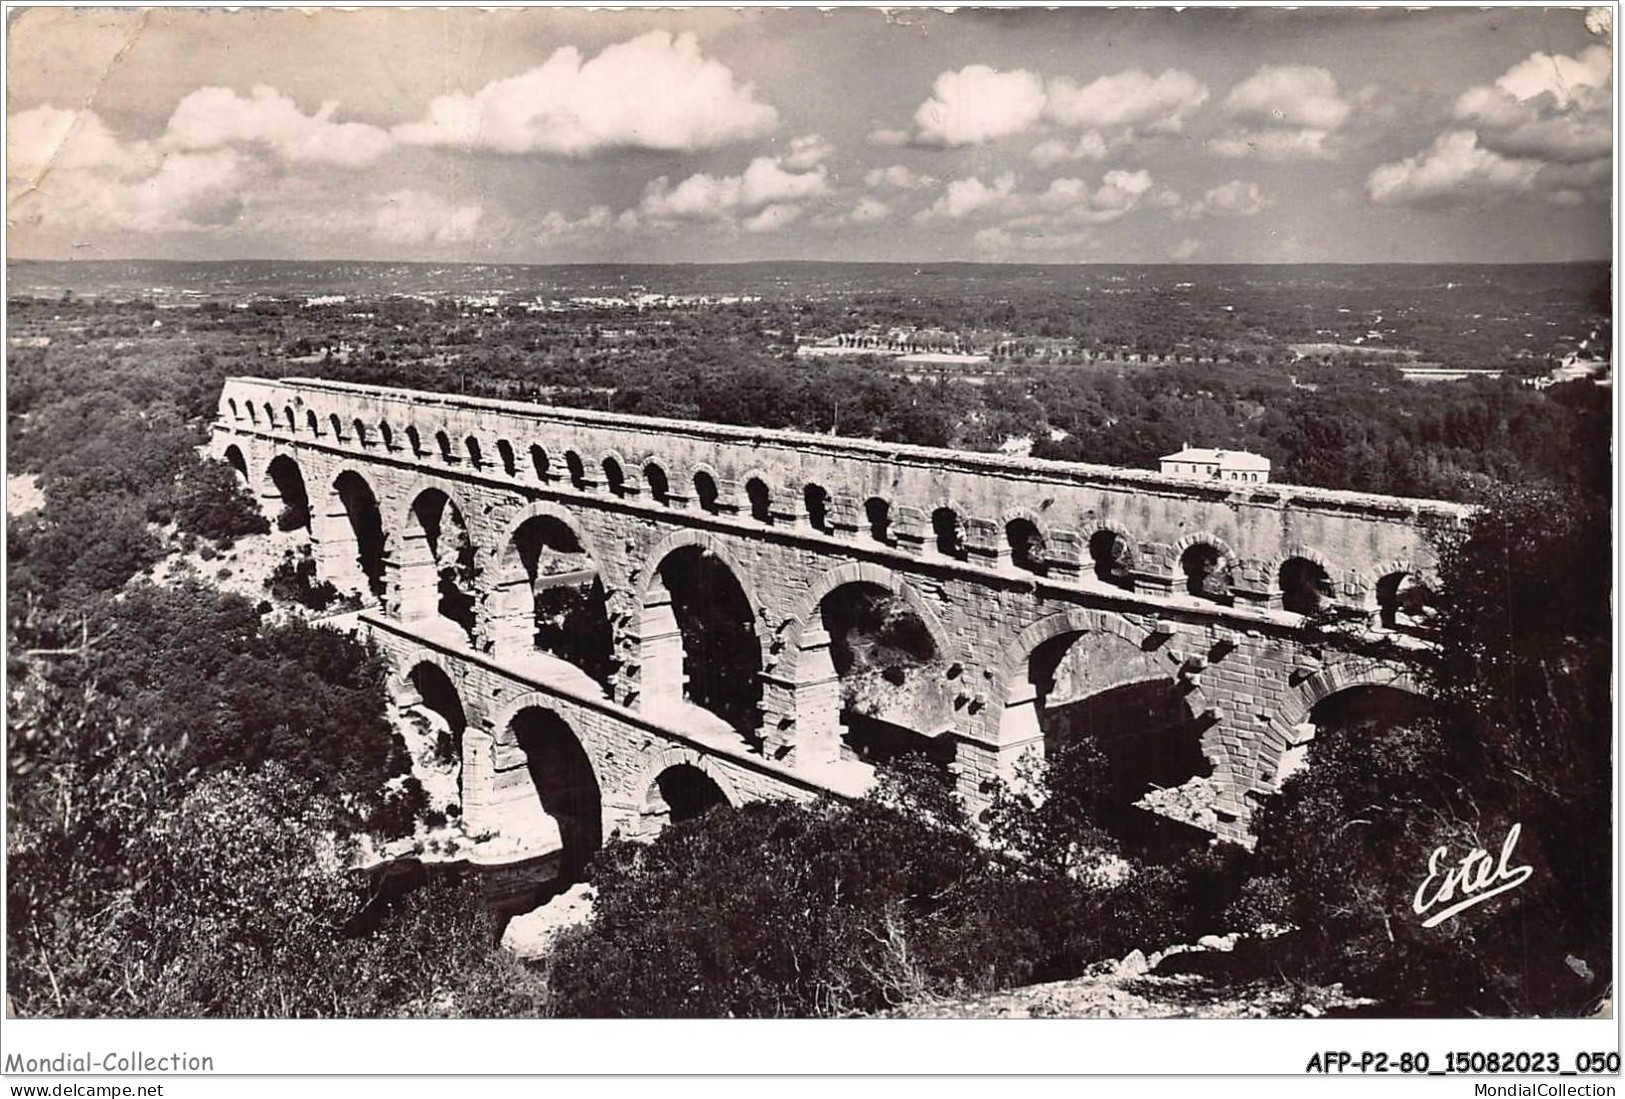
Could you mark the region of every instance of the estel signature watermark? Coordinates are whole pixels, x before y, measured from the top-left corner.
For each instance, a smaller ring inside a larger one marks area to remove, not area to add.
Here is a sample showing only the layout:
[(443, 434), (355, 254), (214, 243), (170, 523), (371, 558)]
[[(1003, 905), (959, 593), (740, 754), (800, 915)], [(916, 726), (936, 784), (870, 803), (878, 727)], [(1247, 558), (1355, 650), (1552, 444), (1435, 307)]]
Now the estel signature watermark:
[(1532, 866), (1511, 866), (1513, 851), (1521, 834), (1521, 823), (1515, 823), (1509, 830), (1496, 861), (1486, 849), (1475, 848), (1455, 865), (1443, 865), (1448, 855), (1448, 846), (1442, 845), (1434, 849), (1428, 860), (1428, 874), (1416, 891), (1413, 901), (1413, 911), (1420, 916), (1425, 916), (1421, 927), (1430, 928), (1476, 905), (1517, 887), (1529, 879), (1535, 873)]

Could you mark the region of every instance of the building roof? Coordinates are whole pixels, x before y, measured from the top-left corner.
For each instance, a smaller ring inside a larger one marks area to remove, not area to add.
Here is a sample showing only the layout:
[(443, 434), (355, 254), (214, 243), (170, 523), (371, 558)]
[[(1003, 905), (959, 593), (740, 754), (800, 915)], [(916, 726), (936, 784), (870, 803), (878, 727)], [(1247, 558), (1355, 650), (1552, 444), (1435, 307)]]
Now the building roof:
[(1269, 458), (1249, 452), (1241, 451), (1231, 451), (1207, 448), (1192, 448), (1187, 445), (1181, 451), (1163, 457), (1160, 461), (1181, 461), (1199, 464), (1217, 465), (1226, 468), (1267, 471), (1271, 465)]

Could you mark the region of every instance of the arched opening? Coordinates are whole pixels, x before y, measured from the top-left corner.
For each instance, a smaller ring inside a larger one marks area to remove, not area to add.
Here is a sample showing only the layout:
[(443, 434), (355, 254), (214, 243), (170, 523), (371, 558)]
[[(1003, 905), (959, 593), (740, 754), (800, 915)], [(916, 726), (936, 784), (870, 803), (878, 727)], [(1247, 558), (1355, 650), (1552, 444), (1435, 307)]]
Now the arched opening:
[(310, 506), (305, 482), (299, 466), (294, 460), (285, 455), (279, 455), (271, 461), (267, 470), (275, 492), (282, 505), (276, 519), (276, 527), (282, 531), (304, 530), (309, 534), (311, 527)]
[(497, 444), (497, 450), (501, 467), (507, 475), (512, 476), (517, 472), (516, 457), (512, 444), (507, 439), (500, 439)]
[(549, 477), (549, 460), (546, 450), (539, 445), (534, 444), (529, 447), (529, 451), (532, 468), (537, 481), (546, 481)]
[(952, 750), (945, 740), (932, 739), (952, 725), (953, 688), (946, 675), (945, 659), (925, 621), (903, 596), (879, 584), (857, 581), (836, 587), (820, 601), (818, 623), (828, 635), (830, 668), (839, 679), (840, 720), (846, 745), (863, 760), (880, 764), (907, 752), (935, 757)]
[(448, 434), (444, 430), (436, 432), (435, 439), (442, 462), (453, 463), (457, 460)]
[(1306, 615), (1314, 615), (1335, 600), (1335, 593), (1331, 579), (1325, 568), (1313, 561), (1302, 557), (1290, 557), (1279, 568), (1278, 580), (1282, 594), (1282, 605), (1285, 610)]
[(341, 441), (344, 439), (342, 420), (336, 412), (329, 415), (329, 422), (334, 439)]
[(250, 401), (246, 406), (247, 413), (251, 423), (257, 426), (259, 422), (259, 417), (254, 405)]
[(1129, 573), (1132, 562), (1132, 548), (1127, 538), (1114, 530), (1102, 529), (1092, 535), (1088, 546), (1096, 577), (1102, 581), (1126, 589), (1132, 589), (1133, 583)]
[(1384, 576), (1376, 584), (1376, 596), (1381, 626), (1387, 630), (1416, 631), (1425, 628), (1432, 600), (1432, 592), (1410, 572), (1395, 572)]
[(387, 422), (380, 422), (378, 430), (380, 439), (383, 446), (386, 450), (390, 450), (394, 449), (394, 444), (393, 433)]
[(418, 430), (415, 426), (408, 426), (405, 432), (410, 450), (414, 457), (421, 457), (424, 453), (420, 434)]
[(939, 554), (956, 559), (963, 560), (966, 556), (960, 513), (951, 507), (942, 506), (935, 509), (932, 514), (932, 528), (936, 550)]
[(646, 793), (643, 811), (646, 832), (653, 833), (666, 824), (678, 824), (699, 818), (716, 808), (728, 807), (730, 803), (719, 785), (700, 768), (689, 764), (678, 764), (661, 771)]
[(690, 545), (674, 549), (659, 564), (646, 597), (643, 630), (643, 690), (647, 704), (658, 707), (683, 701), (707, 711), (750, 740), (760, 724), (760, 651), (753, 606), (728, 564), (702, 546)]
[(1032, 520), (1018, 516), (1006, 523), (1006, 537), (1010, 549), (1012, 565), (1020, 569), (1043, 577), (1047, 571), (1046, 549), (1042, 533)]
[(433, 736), (436, 760), (445, 765), (461, 770), (463, 736), (468, 723), (465, 710), (458, 691), (444, 670), (431, 662), (423, 661), (413, 667), (408, 676), (408, 682), (416, 698), (407, 700), (407, 711), (415, 709), (427, 723)]
[(311, 434), (318, 437), (322, 434), (319, 417), (314, 410), (307, 410), (306, 417), (307, 427)]
[(241, 413), (238, 405), (235, 399), (228, 399), (228, 404), (232, 418), (237, 419), (241, 419)]
[(1435, 711), (1434, 704), (1425, 696), (1403, 688), (1384, 684), (1358, 684), (1337, 690), (1316, 702), (1307, 718), (1319, 731), (1356, 729), (1375, 725), (1390, 726), (1416, 721), (1432, 716)]
[(476, 469), (481, 468), (483, 461), (482, 449), (478, 440), (471, 435), (465, 438), (465, 448), (470, 466)]
[(644, 476), (651, 498), (664, 507), (671, 503), (669, 479), (665, 471), (659, 464), (651, 462), (644, 467)]
[(364, 447), (369, 445), (369, 441), (366, 426), (363, 420), (356, 418), (353, 422), (352, 427), (355, 439), (358, 444)]
[(1051, 790), (1076, 799), (1089, 819), (1135, 853), (1165, 852), (1208, 841), (1209, 835), (1190, 825), (1175, 822), (1154, 811), (1145, 799), (1156, 791), (1173, 789), (1212, 775), (1212, 765), (1201, 749), (1204, 721), (1193, 713), (1185, 693), (1143, 648), (1111, 632), (1092, 631), (1061, 634), (1037, 646), (1028, 657), (1028, 675), (1051, 778)]
[(602, 811), (599, 785), (591, 761), (569, 724), (552, 711), (527, 706), (514, 717), (511, 727), (515, 741), (523, 753), (529, 774), (543, 811), (557, 823), (562, 844), (558, 885), (566, 885), (578, 880), (602, 842)]
[(352, 585), (380, 600), (385, 594), (385, 539), (380, 510), (375, 494), (365, 479), (355, 472), (346, 470), (335, 479), (333, 487), (343, 507), (356, 548), (355, 561), (359, 583)]
[(891, 519), (891, 506), (888, 500), (877, 497), (872, 497), (865, 501), (865, 513), (870, 535), (877, 542), (888, 545), (892, 544)]
[(772, 522), (770, 490), (765, 482), (759, 478), (752, 477), (746, 483), (745, 487), (751, 518), (767, 525)]
[(283, 414), (283, 418), (287, 428), (291, 432), (297, 431), (297, 423), (296, 414), (291, 405), (284, 407)]
[(246, 460), (240, 448), (233, 444), (226, 447), (224, 453), (225, 460), (236, 472), (241, 483), (246, 486), (250, 481)]
[(475, 626), (476, 586), (477, 569), (474, 548), (462, 510), (441, 490), (430, 488), (422, 491), (412, 503), (408, 544), (410, 560), (402, 566), (402, 614), (409, 618), (439, 617), (455, 624), (472, 643)]
[(808, 483), (803, 490), (804, 504), (809, 524), (816, 530), (822, 533), (830, 533), (828, 514), (830, 498), (828, 491), (822, 486), (815, 483)]
[(567, 451), (565, 455), (565, 464), (571, 484), (578, 490), (585, 490), (588, 485), (584, 464), (579, 454), (574, 451)]
[(1181, 556), (1180, 565), (1186, 580), (1186, 591), (1197, 598), (1225, 605), (1232, 605), (1230, 562), (1218, 548), (1206, 542), (1198, 542), (1189, 546)]
[(627, 484), (623, 468), (620, 462), (614, 457), (607, 457), (601, 462), (606, 486), (612, 495), (620, 497), (627, 495)]
[(273, 428), (276, 426), (276, 416), (272, 404), (267, 400), (263, 406), (265, 416), (266, 426)]
[(694, 484), (696, 500), (701, 510), (710, 513), (715, 514), (720, 510), (718, 485), (711, 474), (703, 470), (695, 473), (693, 480)]
[(529, 517), (516, 531), (504, 562), (503, 587), (507, 595), (507, 612), (495, 627), (499, 652), (512, 653), (539, 651), (551, 654), (581, 669), (602, 687), (608, 688), (617, 667), (607, 597), (596, 563), (585, 550), (575, 531), (564, 520), (545, 515)]

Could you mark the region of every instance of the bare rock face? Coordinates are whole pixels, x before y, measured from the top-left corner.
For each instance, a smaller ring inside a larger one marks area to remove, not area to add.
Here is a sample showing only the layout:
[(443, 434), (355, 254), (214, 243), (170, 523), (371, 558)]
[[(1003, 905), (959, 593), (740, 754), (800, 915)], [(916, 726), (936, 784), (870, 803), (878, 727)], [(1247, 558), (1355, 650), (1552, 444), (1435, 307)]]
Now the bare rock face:
[(559, 934), (570, 928), (582, 925), (591, 919), (595, 894), (590, 885), (579, 883), (532, 911), (513, 917), (507, 924), (501, 942), (502, 947), (521, 959), (535, 959), (546, 955)]

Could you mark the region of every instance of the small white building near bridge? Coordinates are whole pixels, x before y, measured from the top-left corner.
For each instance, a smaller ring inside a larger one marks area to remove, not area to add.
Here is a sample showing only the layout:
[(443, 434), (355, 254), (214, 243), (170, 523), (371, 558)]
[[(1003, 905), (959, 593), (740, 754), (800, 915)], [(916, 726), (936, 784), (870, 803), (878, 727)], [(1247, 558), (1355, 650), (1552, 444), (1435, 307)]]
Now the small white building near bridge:
[(1267, 458), (1250, 452), (1190, 447), (1187, 443), (1181, 451), (1160, 458), (1161, 473), (1180, 476), (1249, 483), (1268, 483), (1270, 476), (1271, 461)]

